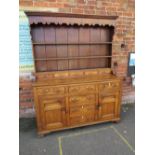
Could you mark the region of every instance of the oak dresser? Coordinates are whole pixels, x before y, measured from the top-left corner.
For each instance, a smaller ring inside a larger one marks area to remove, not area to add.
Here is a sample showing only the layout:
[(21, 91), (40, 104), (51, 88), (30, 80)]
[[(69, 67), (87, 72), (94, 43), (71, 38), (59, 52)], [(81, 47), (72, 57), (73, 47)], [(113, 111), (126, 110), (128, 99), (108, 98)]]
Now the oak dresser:
[(35, 80), (33, 84), (35, 109), (36, 113), (38, 132), (39, 135), (43, 135), (50, 132), (65, 129), (88, 125), (110, 121), (115, 122), (120, 120), (121, 87), (121, 80), (116, 76), (114, 74), (112, 66), (112, 42), (116, 17), (107, 17), (91, 15), (80, 15), (56, 13), (26, 12), (29, 18), (31, 29), (34, 62), (35, 66)]

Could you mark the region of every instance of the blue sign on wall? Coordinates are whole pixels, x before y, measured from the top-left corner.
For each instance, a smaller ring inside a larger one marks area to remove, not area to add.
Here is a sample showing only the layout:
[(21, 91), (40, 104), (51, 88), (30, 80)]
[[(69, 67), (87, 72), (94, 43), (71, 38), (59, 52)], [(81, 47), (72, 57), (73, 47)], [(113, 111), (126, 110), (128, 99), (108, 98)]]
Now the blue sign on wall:
[(27, 17), (23, 11), (20, 11), (19, 24), (19, 66), (20, 64), (19, 69), (19, 71), (22, 72), (30, 72), (34, 70), (34, 65), (32, 52), (32, 48), (30, 32), (29, 22)]

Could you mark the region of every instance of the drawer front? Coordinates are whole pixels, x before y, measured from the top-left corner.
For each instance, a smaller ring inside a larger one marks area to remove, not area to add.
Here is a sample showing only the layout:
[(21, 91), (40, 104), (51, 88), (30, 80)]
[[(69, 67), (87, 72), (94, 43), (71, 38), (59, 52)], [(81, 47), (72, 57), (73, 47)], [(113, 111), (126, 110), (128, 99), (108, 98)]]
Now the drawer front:
[(85, 94), (88, 93), (86, 94), (90, 93), (95, 92), (95, 85), (81, 85), (83, 86), (79, 85), (81, 86), (77, 85), (75, 86), (70, 86), (69, 89), (69, 94), (78, 94), (76, 93), (81, 94)]
[(54, 97), (47, 95), (43, 96), (40, 96), (39, 99), (40, 104), (48, 105), (49, 104), (65, 104), (65, 97), (60, 97), (56, 98), (58, 97)]
[(102, 91), (100, 92), (105, 91), (116, 91), (120, 89), (120, 85), (119, 82), (105, 82), (101, 84), (99, 84), (99, 92)]
[(37, 93), (40, 94), (44, 94), (48, 95), (46, 94), (54, 95), (58, 95), (65, 94), (65, 87), (60, 86), (62, 87), (49, 87), (51, 86), (47, 87), (49, 86), (45, 87), (37, 88)]
[(89, 95), (83, 96), (85, 95), (81, 96), (73, 96), (69, 97), (69, 104), (70, 106), (83, 105), (91, 104), (95, 104), (96, 100), (96, 95), (92, 94), (93, 95)]
[(72, 125), (81, 123), (85, 123), (90, 122), (95, 120), (95, 104), (94, 106), (92, 105), (88, 106), (75, 107), (70, 109), (70, 124)]
[(80, 106), (70, 107), (70, 114), (71, 118), (73, 116), (78, 116), (90, 114), (92, 113), (93, 114), (95, 110), (95, 105), (82, 105)]

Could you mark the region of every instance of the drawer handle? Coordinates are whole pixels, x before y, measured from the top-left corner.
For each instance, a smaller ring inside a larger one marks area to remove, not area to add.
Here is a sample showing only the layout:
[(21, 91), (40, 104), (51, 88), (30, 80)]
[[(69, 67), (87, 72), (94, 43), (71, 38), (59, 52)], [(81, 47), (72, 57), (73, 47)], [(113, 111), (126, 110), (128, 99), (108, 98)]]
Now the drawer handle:
[(62, 107), (61, 110), (66, 113), (67, 113), (66, 108), (64, 107)]
[(99, 104), (95, 106), (97, 107), (95, 108), (100, 109), (101, 107), (101, 105)]
[(92, 91), (90, 90), (94, 90), (94, 87), (86, 87), (86, 89)]
[(78, 91), (78, 88), (72, 88), (71, 90), (72, 92), (77, 91)]
[(87, 100), (90, 100), (94, 98), (91, 96), (89, 96), (88, 95)]
[(72, 101), (70, 102), (77, 102), (78, 100), (74, 98), (70, 100)]

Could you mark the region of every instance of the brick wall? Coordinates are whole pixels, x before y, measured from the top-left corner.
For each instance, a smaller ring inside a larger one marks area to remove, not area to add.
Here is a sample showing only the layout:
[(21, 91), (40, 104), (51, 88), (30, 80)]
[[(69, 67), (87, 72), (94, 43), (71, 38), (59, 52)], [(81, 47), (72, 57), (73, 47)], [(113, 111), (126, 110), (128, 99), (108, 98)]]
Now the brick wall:
[[(86, 14), (107, 15), (107, 16), (112, 15), (116, 15), (120, 17), (117, 20), (116, 26), (115, 28), (114, 43), (119, 45), (117, 45), (113, 46), (113, 55), (120, 55), (121, 57), (113, 59), (113, 61), (118, 61), (117, 71), (117, 75), (122, 78), (123, 82), (123, 92), (122, 103), (129, 103), (134, 102), (134, 89), (132, 85), (131, 84), (131, 78), (127, 76), (127, 69), (128, 53), (132, 51), (134, 51), (134, 39), (135, 41), (134, 34), (135, 30), (134, 25), (135, 25), (134, 16), (135, 11), (134, 9), (135, 1), (133, 0), (21, 0), (19, 1), (20, 9), (23, 10), (30, 10), (60, 12), (67, 13)], [(31, 75), (20, 76), (20, 89), (19, 93), (20, 101), (20, 117), (30, 117), (34, 116), (34, 107), (32, 89)], [(125, 47), (121, 48), (121, 43), (125, 43)]]

